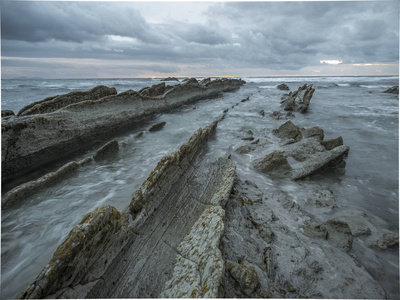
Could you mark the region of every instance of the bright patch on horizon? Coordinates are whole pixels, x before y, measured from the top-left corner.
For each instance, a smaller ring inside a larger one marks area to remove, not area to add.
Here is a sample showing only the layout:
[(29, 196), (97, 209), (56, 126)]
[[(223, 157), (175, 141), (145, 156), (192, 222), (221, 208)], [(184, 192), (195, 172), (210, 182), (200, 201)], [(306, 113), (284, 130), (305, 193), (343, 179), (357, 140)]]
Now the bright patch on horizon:
[(320, 63), (323, 64), (335, 65), (343, 63), (342, 62), (342, 60), (320, 60)]

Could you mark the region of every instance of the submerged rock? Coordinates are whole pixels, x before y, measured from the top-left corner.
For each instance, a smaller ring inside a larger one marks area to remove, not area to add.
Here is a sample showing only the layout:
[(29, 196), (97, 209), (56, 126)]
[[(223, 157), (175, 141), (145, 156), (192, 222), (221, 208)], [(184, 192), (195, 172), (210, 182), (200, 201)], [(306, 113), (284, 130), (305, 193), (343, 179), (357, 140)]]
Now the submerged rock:
[(118, 141), (114, 140), (113, 140), (109, 142), (96, 151), (97, 152), (93, 155), (93, 159), (96, 161), (100, 161), (111, 157), (116, 155), (118, 153), (119, 149), (119, 145)]
[(151, 127), (149, 130), (149, 132), (154, 132), (159, 131), (163, 129), (166, 123), (165, 121), (163, 122), (161, 122), (156, 124), (152, 126)]
[(277, 120), (286, 119), (292, 118), (296, 116), (290, 111), (285, 114), (286, 113), (282, 113), (278, 111), (274, 111), (273, 113), (269, 115), (271, 117)]
[(310, 101), (315, 90), (312, 86), (312, 85), (307, 86), (307, 84), (302, 85), (304, 86), (298, 88), (298, 90), (288, 95), (282, 97), (282, 99), (281, 103), (284, 110), (291, 111), (297, 111), (303, 113), (306, 111), (310, 103)]
[(384, 91), (383, 93), (399, 94), (399, 86), (394, 86)]
[(1, 203), (1, 209), (4, 209), (12, 203), (17, 201), (22, 200), (39, 191), (44, 188), (51, 186), (63, 180), (72, 174), (76, 171), (81, 167), (91, 162), (92, 158), (90, 157), (77, 162), (76, 161), (70, 162), (57, 169), (56, 171), (49, 173), (35, 180), (24, 183), (12, 189), (2, 196)]
[(280, 90), (289, 90), (289, 87), (284, 83), (281, 84), (276, 87)]
[(398, 247), (399, 245), (399, 235), (395, 233), (390, 232), (388, 233), (383, 234), (382, 238), (381, 238), (372, 245), (381, 249), (385, 249), (389, 248)]

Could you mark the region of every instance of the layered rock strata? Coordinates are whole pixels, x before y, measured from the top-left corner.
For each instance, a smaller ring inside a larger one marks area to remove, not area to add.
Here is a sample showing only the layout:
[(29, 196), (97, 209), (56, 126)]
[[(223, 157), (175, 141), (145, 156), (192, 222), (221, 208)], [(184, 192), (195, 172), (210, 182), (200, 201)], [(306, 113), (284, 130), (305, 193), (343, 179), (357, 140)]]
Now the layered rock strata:
[(49, 97), (43, 100), (35, 102), (23, 108), (18, 112), (18, 116), (22, 116), (38, 114), (43, 114), (55, 111), (63, 107), (73, 104), (88, 100), (96, 100), (108, 96), (117, 94), (116, 88), (109, 88), (105, 86), (98, 86), (86, 92), (79, 91), (77, 92), (72, 92), (64, 95), (60, 95), (52, 97)]
[(5, 208), (12, 203), (24, 199), (40, 190), (51, 186), (63, 180), (76, 172), (80, 168), (90, 163), (94, 160), (96, 162), (111, 158), (118, 154), (119, 148), (119, 144), (116, 140), (112, 140), (104, 145), (95, 152), (93, 156), (87, 157), (79, 161), (72, 161), (67, 163), (53, 172), (51, 172), (34, 180), (22, 184), (12, 189), (2, 196), (1, 203), (1, 209)]
[[(187, 291), (187, 295), (213, 297), (217, 295), (224, 269), (224, 263), (218, 246), (224, 230), (223, 218), (224, 212), (222, 207), (229, 197), (233, 183), (235, 166), (228, 158), (221, 158), (212, 163), (202, 159), (202, 154), (209, 138), (213, 136), (218, 122), (203, 129), (199, 129), (177, 152), (163, 158), (135, 194), (130, 204), (122, 213), (110, 206), (103, 206), (88, 214), (82, 220), (70, 233), (65, 241), (59, 246), (50, 262), (27, 289), (20, 294), (20, 298), (108, 298), (113, 297), (120, 298), (157, 297), (162, 291), (164, 296), (176, 296)], [(193, 278), (190, 290), (186, 282)], [(176, 289), (178, 284), (183, 284), (184, 289)], [(182, 273), (186, 274), (184, 280), (178, 275)]]
[[(90, 98), (74, 103), (65, 105), (55, 111), (42, 113), (40, 109), (35, 115), (23, 115), (48, 103), (52, 103), (61, 98), (70, 99), (72, 93), (38, 103), (22, 110), (20, 117), (9, 117), (2, 119), (2, 172), (3, 180), (12, 176), (19, 172), (26, 172), (67, 155), (89, 145), (96, 140), (110, 136), (125, 128), (129, 128), (144, 121), (154, 114), (168, 111), (181, 105), (200, 100), (218, 96), (223, 92), (234, 91), (246, 82), (236, 79), (221, 79), (208, 82), (204, 85), (197, 83), (189, 83), (181, 85), (177, 85), (172, 88), (165, 88), (163, 94), (152, 97), (131, 90), (115, 95), (106, 96), (99, 99), (85, 95)], [(152, 91), (158, 95), (159, 88), (151, 87)], [(103, 86), (100, 90), (107, 89)]]
[[(294, 180), (298, 180), (317, 173), (323, 173), (333, 168), (345, 168), (345, 163), (344, 158), (348, 155), (349, 147), (344, 145), (342, 137), (324, 141), (324, 131), (318, 127), (313, 127), (308, 129), (300, 128), (292, 123), (291, 121), (287, 121), (277, 129), (273, 130), (273, 134), (281, 139), (280, 149), (272, 152), (263, 157), (253, 161), (253, 166), (261, 172), (266, 173), (274, 177), (287, 177)], [(256, 146), (252, 146), (254, 151)]]
[(292, 93), (291, 91), (288, 95), (286, 95), (282, 96), (281, 103), (282, 107), (287, 111), (297, 111), (301, 113), (303, 113), (307, 111), (311, 99), (315, 90), (311, 85), (304, 84), (303, 86), (298, 88), (298, 90)]

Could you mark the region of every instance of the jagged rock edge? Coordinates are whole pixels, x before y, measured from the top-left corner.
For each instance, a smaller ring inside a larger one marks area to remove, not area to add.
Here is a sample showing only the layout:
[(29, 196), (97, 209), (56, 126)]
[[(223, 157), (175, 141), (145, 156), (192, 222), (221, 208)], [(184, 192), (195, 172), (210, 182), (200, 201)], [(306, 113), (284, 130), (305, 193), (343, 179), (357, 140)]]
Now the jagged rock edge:
[[(169, 165), (164, 163), (169, 159), (182, 161), (186, 155), (190, 161), (195, 156), (200, 154), (205, 144), (215, 131), (218, 123), (214, 121), (211, 125), (196, 131), (189, 140), (176, 152), (163, 158), (158, 165), (135, 195), (144, 193), (142, 210), (138, 217), (133, 214), (134, 222), (130, 217), (132, 203), (121, 213), (111, 205), (104, 205), (87, 214), (78, 225), (73, 228), (64, 242), (58, 247), (50, 261), (28, 288), (20, 294), (18, 298), (30, 298), (59, 297), (68, 289), (92, 277), (87, 271), (96, 267), (106, 270), (105, 266), (109, 265), (116, 255), (113, 245), (119, 245), (118, 249), (122, 249), (129, 239), (130, 232), (145, 222), (150, 211), (154, 209), (157, 204), (152, 201), (153, 192), (152, 188), (157, 186), (157, 181), (162, 181), (162, 175), (167, 174)], [(228, 198), (233, 185), (233, 181), (226, 186), (219, 189), (212, 199), (210, 203), (225, 203)], [(236, 166), (232, 163), (223, 176), (225, 179), (233, 176)], [(217, 212), (220, 217), (222, 208), (216, 205), (211, 205), (206, 208), (212, 213)], [(87, 292), (101, 279), (99, 278), (91, 279), (87, 284)], [(102, 242), (94, 247), (98, 241)], [(104, 245), (104, 240), (109, 243)], [(223, 222), (219, 223), (223, 227)], [(223, 238), (221, 233), (219, 238)], [(72, 272), (70, 276), (66, 275)]]

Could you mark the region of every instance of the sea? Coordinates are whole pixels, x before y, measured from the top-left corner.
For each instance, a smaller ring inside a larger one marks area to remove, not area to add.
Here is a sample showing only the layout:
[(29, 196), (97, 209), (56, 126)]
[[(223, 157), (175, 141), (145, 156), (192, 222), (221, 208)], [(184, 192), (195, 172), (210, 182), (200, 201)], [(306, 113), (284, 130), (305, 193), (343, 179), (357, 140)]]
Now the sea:
[[(279, 184), (279, 189), (301, 206), (306, 205), (304, 190), (311, 190), (319, 186), (328, 186), (334, 193), (339, 205), (332, 214), (332, 218), (345, 213), (365, 216), (378, 229), (399, 233), (399, 99), (397, 95), (383, 93), (386, 89), (399, 84), (399, 76), (384, 77), (273, 77), (243, 78), (247, 83), (236, 92), (226, 93), (221, 97), (183, 106), (165, 114), (160, 114), (130, 130), (122, 132), (114, 138), (126, 144), (115, 159), (85, 166), (72, 176), (27, 198), (12, 205), (3, 211), (1, 217), (1, 298), (14, 298), (30, 284), (49, 261), (57, 247), (85, 214), (102, 205), (109, 204), (122, 211), (128, 205), (135, 191), (147, 177), (162, 157), (176, 151), (197, 129), (208, 125), (220, 116), (225, 109), (240, 103), (235, 109), (230, 109), (225, 118), (218, 126), (216, 138), (210, 142), (208, 151), (213, 158), (230, 153), (237, 159), (237, 170), (240, 175), (249, 179), (264, 176), (265, 184), (264, 193), (268, 193), (268, 186)], [(233, 152), (244, 132), (251, 130), (254, 134), (267, 137), (286, 120), (276, 120), (268, 116), (274, 111), (282, 110), (280, 106), (281, 96), (288, 92), (277, 89), (280, 83), (286, 83), (292, 91), (305, 84), (312, 84), (315, 90), (306, 114), (295, 113), (292, 123), (305, 128), (318, 126), (324, 130), (326, 139), (342, 136), (345, 145), (351, 146), (344, 173), (332, 174), (298, 182), (286, 181), (277, 183), (266, 176), (256, 172), (251, 166), (252, 153), (240, 157)], [(1, 109), (17, 112), (28, 104), (48, 97), (76, 91), (85, 91), (99, 85), (115, 87), (119, 93), (131, 89), (137, 91), (144, 87), (160, 83), (160, 79), (47, 79), (1, 80)], [(388, 298), (399, 299), (399, 260), (398, 249), (378, 250), (366, 244), (361, 237), (355, 237), (350, 255), (362, 265), (383, 287)], [(2, 184), (2, 195), (15, 186), (58, 168), (68, 161), (62, 161)], [(93, 154), (94, 150), (109, 140), (98, 140), (92, 147), (76, 154), (73, 159), (78, 160)], [(166, 124), (162, 131), (136, 137), (138, 132), (147, 130), (151, 125), (165, 120)], [(240, 100), (249, 96), (249, 101), (241, 103)], [(179, 84), (169, 80), (168, 85)], [(259, 110), (264, 110), (265, 116), (259, 114)]]

